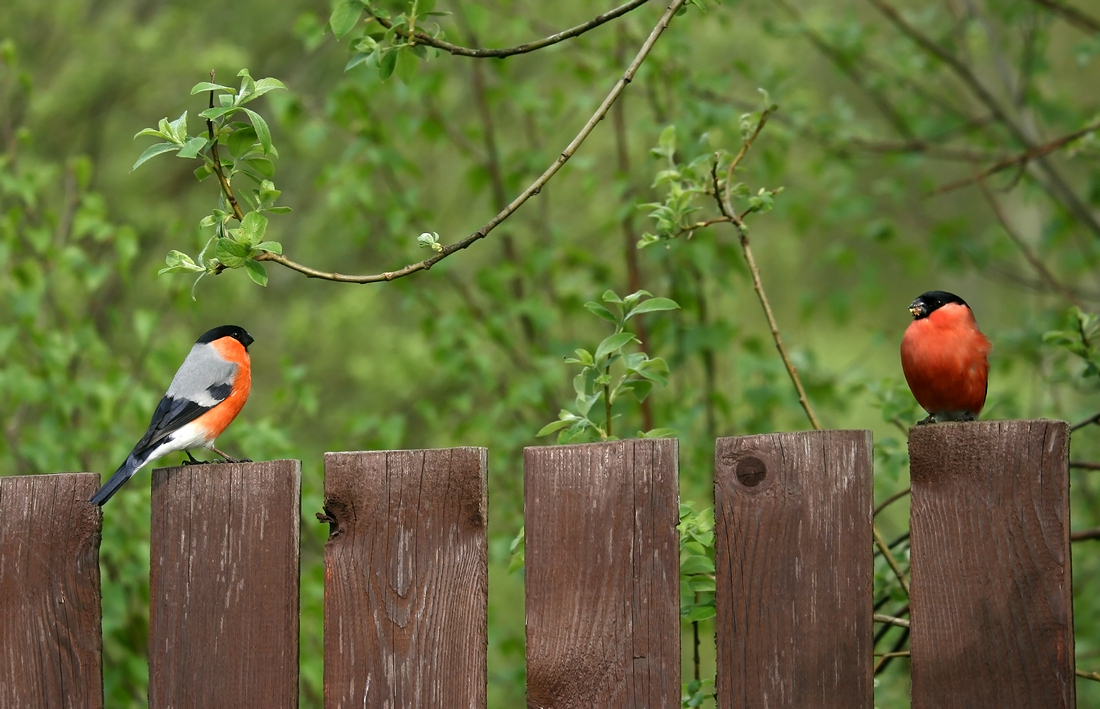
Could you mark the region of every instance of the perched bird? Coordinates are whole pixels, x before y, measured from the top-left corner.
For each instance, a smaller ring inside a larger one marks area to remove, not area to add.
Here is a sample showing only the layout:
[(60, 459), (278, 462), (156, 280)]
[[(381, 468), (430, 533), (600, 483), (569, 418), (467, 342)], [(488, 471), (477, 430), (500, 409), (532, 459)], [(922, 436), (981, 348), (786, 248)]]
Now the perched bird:
[(190, 449), (204, 446), (231, 462), (237, 462), (214, 447), (215, 440), (235, 418), (247, 401), (251, 387), (250, 359), (246, 348), (255, 340), (240, 326), (226, 325), (214, 328), (202, 335), (191, 349), (153, 415), (148, 429), (121, 466), (89, 501), (101, 506), (114, 495), (122, 485), (147, 463), (175, 451), (185, 451), (192, 463), (198, 462), (191, 456)]
[(988, 365), (987, 356), (993, 346), (981, 332), (967, 303), (956, 295), (941, 290), (922, 293), (908, 308), (914, 319), (903, 336), (900, 351), (903, 372), (914, 397), (930, 415), (918, 423), (975, 420), (984, 406), (987, 390)]

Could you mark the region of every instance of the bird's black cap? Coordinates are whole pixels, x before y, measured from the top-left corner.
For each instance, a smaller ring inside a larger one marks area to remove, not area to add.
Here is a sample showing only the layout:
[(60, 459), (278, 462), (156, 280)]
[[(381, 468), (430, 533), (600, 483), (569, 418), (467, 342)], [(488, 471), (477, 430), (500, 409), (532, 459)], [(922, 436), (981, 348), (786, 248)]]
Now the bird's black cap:
[(200, 344), (209, 343), (224, 337), (231, 337), (239, 341), (246, 349), (254, 342), (254, 338), (245, 330), (242, 327), (234, 325), (224, 325), (212, 329), (203, 334), (197, 341), (196, 344)]
[(968, 304), (960, 297), (952, 293), (944, 291), (928, 291), (917, 297), (909, 306), (909, 310), (915, 319), (919, 319), (927, 317), (936, 310), (948, 304), (957, 304), (969, 308)]

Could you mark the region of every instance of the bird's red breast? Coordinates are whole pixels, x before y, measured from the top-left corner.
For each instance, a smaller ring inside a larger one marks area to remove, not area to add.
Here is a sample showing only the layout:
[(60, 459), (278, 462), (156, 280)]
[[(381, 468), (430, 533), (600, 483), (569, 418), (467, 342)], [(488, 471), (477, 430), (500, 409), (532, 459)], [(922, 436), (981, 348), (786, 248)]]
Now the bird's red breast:
[(232, 337), (226, 336), (209, 343), (222, 358), (237, 365), (236, 371), (229, 396), (211, 409), (197, 418), (196, 423), (206, 429), (212, 442), (234, 420), (245, 404), (250, 393), (251, 383), (250, 358), (247, 351), (240, 341)]
[(987, 390), (989, 341), (980, 331), (969, 307), (956, 303), (948, 303), (909, 324), (901, 344), (901, 356), (903, 372), (911, 390), (918, 403), (932, 415), (970, 413), (975, 419), (984, 406)]

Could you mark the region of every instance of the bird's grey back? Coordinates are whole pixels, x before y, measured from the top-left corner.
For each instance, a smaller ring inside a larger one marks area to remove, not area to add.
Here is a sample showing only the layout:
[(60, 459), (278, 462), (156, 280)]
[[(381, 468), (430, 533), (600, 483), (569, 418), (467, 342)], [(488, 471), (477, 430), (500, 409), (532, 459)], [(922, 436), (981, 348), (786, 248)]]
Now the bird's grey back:
[(185, 361), (176, 374), (167, 392), (167, 396), (177, 399), (186, 398), (204, 406), (212, 406), (221, 400), (212, 397), (208, 390), (212, 387), (231, 384), (236, 376), (238, 365), (222, 358), (212, 345), (205, 343), (194, 345)]

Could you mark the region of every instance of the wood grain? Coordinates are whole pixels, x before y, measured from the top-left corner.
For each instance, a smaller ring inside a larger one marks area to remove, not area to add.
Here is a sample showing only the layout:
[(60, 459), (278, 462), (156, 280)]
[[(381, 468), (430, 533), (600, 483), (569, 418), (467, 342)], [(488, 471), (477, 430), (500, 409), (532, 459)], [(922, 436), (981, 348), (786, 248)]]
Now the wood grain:
[(487, 450), (481, 447), (432, 450), (325, 453), (325, 509), (331, 520), (330, 539), (326, 546), (324, 704), (326, 709), (370, 707), (485, 707), (486, 697), (487, 607)]
[(912, 484), (911, 529), (912, 706), (916, 709), (967, 707), (1057, 708), (1075, 706), (1074, 652), (1069, 541), (1069, 428), (1064, 421), (1033, 420), (941, 424), (912, 427), (909, 440)]
[(0, 477), (0, 707), (23, 709), (55, 708), (96, 709), (103, 708), (101, 610), (99, 558), (102, 518), (99, 508), (87, 502), (99, 486), (99, 475), (91, 472), (50, 475)]
[(680, 707), (680, 668), (677, 441), (673, 439), (645, 439), (565, 446), (525, 448), (525, 496), (528, 707)]
[(150, 667), (149, 705), (155, 709), (206, 709), (210, 707), (296, 707), (298, 702), (300, 461), (290, 460), (253, 463), (199, 465), (153, 470), (152, 481), (149, 663)]
[(716, 557), (717, 694), (719, 707), (767, 707), (860, 709), (873, 707), (872, 654), (872, 444), (870, 431), (820, 431), (721, 438), (717, 440), (715, 488)]

